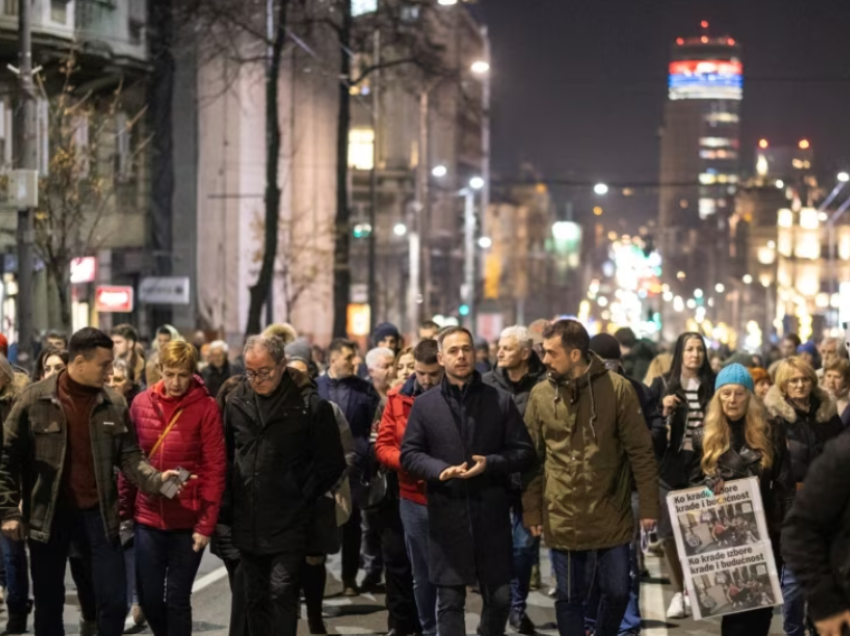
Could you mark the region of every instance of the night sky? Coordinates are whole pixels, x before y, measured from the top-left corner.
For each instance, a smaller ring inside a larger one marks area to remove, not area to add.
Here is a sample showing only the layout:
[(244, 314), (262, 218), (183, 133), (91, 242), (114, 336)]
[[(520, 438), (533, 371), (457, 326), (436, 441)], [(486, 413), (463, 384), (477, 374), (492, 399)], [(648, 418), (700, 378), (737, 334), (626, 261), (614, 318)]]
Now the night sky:
[(490, 28), (493, 51), (493, 135), (494, 171), (503, 178), (516, 175), (519, 162), (530, 161), (547, 177), (610, 182), (657, 182), (659, 166), (659, 131), (667, 88), (667, 66), (674, 38), (700, 35), (700, 20), (710, 21), (710, 35), (730, 35), (742, 43), (745, 80), (742, 120), (742, 170), (751, 172), (756, 141), (764, 136), (774, 145), (796, 144), (803, 136), (811, 139), (818, 171), (827, 174), (850, 166), (850, 4), (844, 0), (605, 0), (480, 0), (479, 8)]

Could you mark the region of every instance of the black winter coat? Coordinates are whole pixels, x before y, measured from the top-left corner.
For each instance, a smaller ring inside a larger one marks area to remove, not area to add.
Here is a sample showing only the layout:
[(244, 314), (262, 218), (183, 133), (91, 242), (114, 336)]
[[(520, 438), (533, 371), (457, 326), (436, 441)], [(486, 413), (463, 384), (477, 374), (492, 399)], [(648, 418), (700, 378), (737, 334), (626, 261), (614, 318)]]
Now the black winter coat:
[(355, 376), (342, 379), (333, 379), (326, 375), (317, 378), (316, 383), (319, 396), (323, 399), (335, 403), (340, 407), (348, 422), (353, 437), (356, 457), (355, 464), (351, 472), (353, 476), (360, 476), (369, 461), (369, 444), (373, 422), (381, 400), (380, 396), (370, 383)]
[(287, 369), (278, 390), (284, 391), (278, 412), (263, 422), (258, 409), (256, 396), (248, 382), (241, 378), (227, 396), (223, 411), (228, 457), (228, 480), (219, 523), (231, 526), (233, 545), (240, 550), (255, 554), (269, 554), (305, 551), (314, 513), (314, 507), (318, 500), (336, 484), (347, 468), (337, 423), (331, 406), (319, 397), (312, 382), (297, 382), (293, 375), (299, 372)]
[[(685, 434), (687, 426), (688, 402), (687, 396), (681, 387), (672, 392), (669, 377), (663, 376), (656, 379), (650, 388), (657, 415), (661, 416), (665, 430), (666, 438), (663, 442), (658, 431), (652, 435), (657, 457), (660, 453), (659, 478), (662, 485), (669, 490), (687, 488), (695, 469), (694, 460), (694, 453), (684, 450)], [(705, 414), (714, 392), (714, 382), (701, 382), (698, 392), (699, 402)], [(674, 393), (681, 402), (670, 417), (663, 417), (663, 398)]]
[(520, 381), (515, 383), (509, 378), (507, 370), (497, 367), (483, 375), (482, 379), (484, 383), (504, 391), (512, 396), (521, 416), (524, 417), (531, 390), (541, 381), (545, 380), (547, 371), (536, 352), (532, 351), (529, 361), (529, 371)]
[(242, 367), (237, 364), (226, 361), (224, 366), (220, 369), (210, 365), (206, 366), (201, 373), (202, 378), (209, 393), (213, 397), (217, 396), (224, 383), (232, 377), (240, 375), (244, 373)]
[(790, 513), (786, 518), (782, 536), (782, 551), (785, 561), (803, 588), (812, 618), (817, 621), (839, 614), (850, 609), (850, 436), (843, 434), (828, 444), (823, 453), (810, 467), (803, 488), (797, 493)]
[(795, 482), (802, 483), (812, 463), (823, 451), (828, 441), (839, 435), (844, 429), (839, 417), (834, 403), (825, 391), (815, 386), (809, 399), (811, 406), (809, 412), (797, 411), (783, 396), (775, 384), (764, 398), (765, 406), (775, 426), (783, 429), (787, 438), (790, 451), (793, 477)]
[[(478, 581), (486, 585), (507, 584), (511, 578), (512, 531), (509, 511), (511, 502), (509, 475), (532, 470), (537, 461), (529, 434), (510, 396), (482, 382), (477, 371), (462, 392), (447, 381), (417, 398), (411, 411), (401, 449), (401, 465), (409, 475), (427, 481), (430, 548), (430, 579), (437, 585), (471, 585)], [(457, 479), (441, 482), (439, 478), (444, 469), (466, 463), (471, 467), (473, 454), (487, 457), (486, 472), (471, 479)]]
[[(780, 548), (780, 539), (783, 520), (791, 507), (795, 486), (792, 476), (791, 461), (786, 437), (783, 428), (772, 426), (771, 432), (773, 451), (773, 460), (769, 469), (765, 470), (762, 465), (762, 454), (745, 443), (741, 449), (729, 449), (718, 460), (718, 476), (725, 482), (754, 476), (759, 478), (760, 491), (768, 532), (778, 564), (781, 557)], [(702, 485), (709, 481), (702, 471), (702, 465), (704, 429), (694, 434), (694, 471), (692, 475), (692, 485)]]

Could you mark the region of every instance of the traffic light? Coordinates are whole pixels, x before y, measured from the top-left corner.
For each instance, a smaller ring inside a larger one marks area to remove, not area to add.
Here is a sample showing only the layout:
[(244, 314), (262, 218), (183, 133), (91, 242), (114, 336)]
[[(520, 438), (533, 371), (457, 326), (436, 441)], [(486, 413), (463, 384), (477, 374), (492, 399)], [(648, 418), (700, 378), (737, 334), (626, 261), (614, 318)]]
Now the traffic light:
[(459, 308), (458, 312), (460, 316), (465, 317), (469, 315), (470, 311), (470, 307), (466, 304), (462, 304)]
[(356, 239), (368, 238), (371, 234), (371, 226), (367, 223), (357, 223), (353, 228), (353, 237)]

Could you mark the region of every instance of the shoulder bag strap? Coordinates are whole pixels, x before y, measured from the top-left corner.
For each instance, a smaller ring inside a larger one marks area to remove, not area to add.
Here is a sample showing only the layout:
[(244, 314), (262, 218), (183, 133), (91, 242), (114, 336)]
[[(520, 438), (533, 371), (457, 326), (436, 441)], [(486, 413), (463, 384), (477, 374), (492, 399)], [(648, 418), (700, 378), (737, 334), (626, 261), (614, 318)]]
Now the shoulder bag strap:
[[(165, 439), (177, 423), (183, 409), (178, 409), (174, 414), (164, 431), (161, 434), (149, 454), (149, 459), (153, 458), (160, 448)], [(162, 415), (161, 410), (159, 415)]]

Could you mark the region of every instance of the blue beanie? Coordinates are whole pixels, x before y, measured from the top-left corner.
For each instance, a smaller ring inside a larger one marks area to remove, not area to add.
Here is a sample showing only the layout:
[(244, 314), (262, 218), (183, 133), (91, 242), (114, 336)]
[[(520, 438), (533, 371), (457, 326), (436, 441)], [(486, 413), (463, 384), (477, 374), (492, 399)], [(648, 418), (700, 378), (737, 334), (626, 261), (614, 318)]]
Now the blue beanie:
[(815, 343), (811, 341), (808, 341), (798, 346), (797, 351), (798, 354), (805, 353), (803, 352), (810, 354), (813, 358), (817, 359), (818, 353), (817, 347)]
[(372, 337), (374, 344), (376, 345), (388, 337), (394, 337), (399, 340), (401, 339), (401, 335), (397, 327), (393, 323), (385, 322), (376, 326), (373, 332)]
[(754, 392), (754, 383), (751, 375), (745, 367), (737, 363), (733, 363), (722, 369), (716, 378), (715, 387), (715, 391), (718, 391), (721, 387), (732, 384), (740, 385), (746, 388), (751, 392)]

